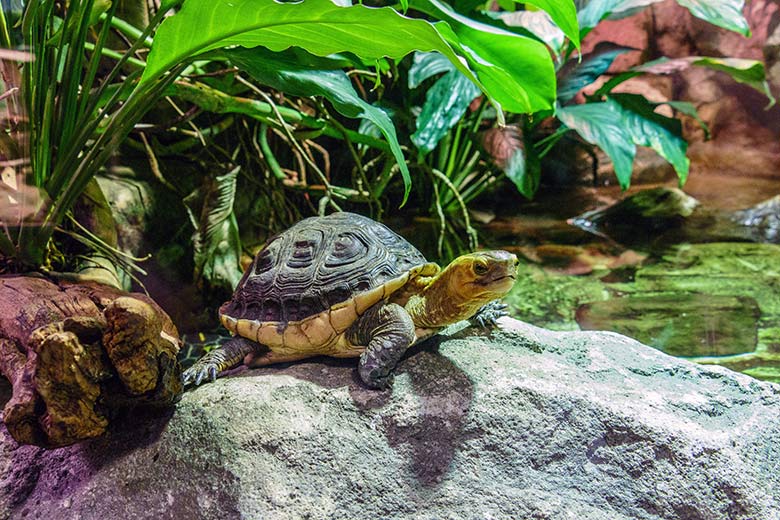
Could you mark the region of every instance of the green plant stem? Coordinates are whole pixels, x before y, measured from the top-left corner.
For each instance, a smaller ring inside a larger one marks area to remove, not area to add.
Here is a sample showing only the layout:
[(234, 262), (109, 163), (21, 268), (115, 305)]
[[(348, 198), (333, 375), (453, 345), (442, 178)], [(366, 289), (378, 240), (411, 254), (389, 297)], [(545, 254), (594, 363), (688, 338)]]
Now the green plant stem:
[(469, 237), (469, 246), (471, 249), (475, 249), (477, 245), (476, 232), (471, 225), (467, 207), (465, 202), (461, 196), (457, 189), (446, 175), (440, 171), (435, 169), (431, 169), (432, 173), (447, 186), (455, 197), (460, 207), (467, 233)]
[(495, 181), (495, 176), (488, 174), (479, 176), (473, 184), (472, 184), (461, 193), (461, 197), (465, 203), (468, 203), (481, 193), (486, 188)]
[[(230, 113), (243, 114), (276, 128), (282, 128), (275, 116), (274, 107), (263, 101), (229, 95), (200, 83), (190, 83), (178, 81), (169, 87), (166, 93), (192, 103), (207, 111), (221, 114)], [(345, 135), (326, 121), (309, 116), (298, 111), (287, 107), (276, 107), (280, 115), (286, 123), (301, 125), (319, 131), (324, 135), (340, 139)], [(345, 128), (346, 135), (353, 142), (366, 145), (383, 151), (390, 152), (390, 147), (386, 142)]]
[(373, 190), (370, 189), (370, 184), (367, 177), (363, 163), (354, 145), (350, 139), (346, 128), (340, 122), (328, 115), (328, 121), (338, 129), (342, 133), (343, 139), (346, 143), (360, 177), (360, 180), (363, 185), (357, 192), (364, 192), (368, 194), (370, 199), (376, 200), (373, 196)]
[(452, 132), (448, 131), (441, 140), (438, 147), (438, 152), (436, 168), (440, 171), (444, 171), (446, 168), (446, 162), (449, 156), (452, 140)]
[(452, 177), (454, 168), (456, 163), (456, 158), (460, 152), (460, 142), (462, 130), (461, 122), (459, 121), (456, 127), (453, 139), (449, 151), (446, 168), (443, 172), (448, 178)]
[(534, 143), (534, 148), (542, 150), (538, 152), (539, 159), (543, 158), (570, 129), (567, 127), (563, 126), (559, 128), (552, 134)]
[(392, 159), (386, 161), (382, 171), (379, 176), (377, 181), (373, 187), (372, 191), (372, 195), (375, 200), (378, 200), (381, 196), (392, 178), (395, 168), (397, 168), (397, 163)]
[[(139, 40), (143, 35), (142, 44), (147, 48), (151, 47), (153, 42), (152, 38), (143, 34), (145, 33), (128, 22), (117, 17), (111, 17), (109, 22), (112, 27), (122, 33), (129, 38), (133, 40)], [(100, 16), (100, 22), (105, 22), (107, 17), (105, 13)]]
[(268, 166), (271, 171), (276, 178), (283, 181), (287, 180), (287, 176), (281, 168), (267, 141), (267, 132), (268, 128), (267, 124), (263, 123), (260, 126), (258, 138), (258, 143)]
[[(100, 48), (100, 55), (119, 60), (123, 58), (124, 54), (120, 52), (104, 48)], [(136, 67), (142, 69), (146, 67), (146, 63), (133, 57), (127, 58), (126, 62)], [(84, 47), (88, 50), (93, 51), (97, 48), (93, 43), (85, 42)]]
[(8, 26), (7, 21), (5, 14), (5, 10), (0, 9), (0, 44), (4, 48), (8, 49), (12, 48), (10, 34), (8, 30)]

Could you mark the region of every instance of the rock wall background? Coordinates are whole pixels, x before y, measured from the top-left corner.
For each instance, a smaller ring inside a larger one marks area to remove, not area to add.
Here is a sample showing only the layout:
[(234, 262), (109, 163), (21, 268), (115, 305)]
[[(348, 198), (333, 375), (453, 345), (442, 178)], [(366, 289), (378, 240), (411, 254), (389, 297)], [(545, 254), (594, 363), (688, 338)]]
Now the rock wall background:
[[(692, 118), (685, 123), (685, 133), (691, 144), (688, 154), (692, 161), (691, 176), (716, 170), (738, 175), (780, 178), (780, 105), (767, 110), (768, 99), (750, 87), (735, 82), (727, 74), (699, 67), (692, 68), (674, 76), (660, 76), (632, 79), (616, 90), (643, 94), (655, 101), (674, 99), (693, 102), (697, 107), (700, 115), (710, 128), (713, 139), (704, 142), (704, 133)], [(583, 53), (590, 52), (600, 41), (609, 41), (646, 50), (627, 53), (617, 58), (609, 72), (619, 72), (637, 64), (664, 56), (675, 58), (689, 56), (738, 57), (765, 61), (770, 86), (774, 95), (780, 97), (780, 3), (772, 0), (754, 0), (746, 3), (744, 14), (752, 30), (750, 39), (697, 19), (673, 0), (668, 0), (654, 5), (629, 18), (602, 22), (583, 41)]]

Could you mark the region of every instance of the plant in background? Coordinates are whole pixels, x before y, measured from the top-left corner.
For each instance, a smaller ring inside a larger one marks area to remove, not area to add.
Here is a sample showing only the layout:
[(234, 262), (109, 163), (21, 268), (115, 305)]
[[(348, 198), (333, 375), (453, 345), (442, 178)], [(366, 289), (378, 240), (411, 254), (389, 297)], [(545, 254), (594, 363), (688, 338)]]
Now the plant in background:
[[(20, 90), (28, 124), (14, 129), (26, 139), (29, 168), (18, 171), (14, 191), (4, 206), (0, 248), (6, 260), (30, 268), (48, 265), (51, 237), (69, 215), (75, 202), (143, 116), (164, 96), (173, 96), (215, 113), (245, 114), (287, 138), (290, 145), (297, 148), (299, 130), (345, 141), (357, 164), (367, 145), (391, 153), (395, 163), (383, 162), (378, 175), (369, 180), (364, 172), (352, 178), (354, 186), (338, 187), (322, 174), (318, 180), (325, 188), (323, 203), (336, 205), (336, 200), (377, 200), (395, 172), (400, 172), (406, 200), (412, 183), (395, 129), (388, 115), (358, 96), (343, 70), (348, 67), (389, 64), (415, 51), (438, 52), (469, 81), (478, 86), (493, 105), (518, 112), (550, 107), (555, 95), (553, 66), (543, 47), (530, 38), (483, 30), (463, 22), (443, 4), (433, 1), (421, 2), (419, 8), (432, 14), (432, 21), (407, 17), (391, 8), (341, 7), (327, 0), (308, 0), (304, 2), (187, 0), (173, 16), (165, 16), (179, 2), (164, 2), (147, 27), (135, 28), (116, 17), (116, 5), (102, 0), (73, 0), (64, 6), (52, 0), (28, 1), (22, 25), (22, 38), (34, 59), (23, 64)], [(252, 90), (260, 99), (237, 96), (196, 80), (212, 64), (226, 61), (245, 70), (258, 81), (296, 97), (323, 96), (341, 116), (370, 120), (379, 130), (384, 142), (347, 129), (324, 108), (316, 114), (280, 105), (252, 85)], [(219, 219), (193, 213), (192, 221), (200, 227), (199, 251), (222, 251), (214, 245), (236, 235), (234, 227), (222, 225), (235, 217), (224, 206), (234, 198), (217, 186), (211, 193), (194, 194), (190, 202), (207, 201), (199, 211), (213, 212)], [(275, 168), (264, 132), (257, 139), (259, 149), (277, 178), (285, 173)], [(117, 30), (131, 41), (127, 49), (108, 48), (111, 31)], [(40, 195), (31, 211), (20, 194), (25, 185)], [(228, 242), (234, 259), (239, 245), (233, 237)], [(106, 73), (102, 67), (103, 58), (114, 61)], [(307, 153), (296, 153), (315, 171)], [(220, 177), (234, 187), (234, 175)], [(256, 52), (221, 49), (239, 46)]]
[[(626, 80), (644, 74), (669, 74), (695, 65), (723, 71), (766, 94), (773, 101), (767, 87), (763, 65), (758, 61), (729, 58), (693, 57), (670, 60), (663, 58), (636, 67), (612, 78), (588, 96), (584, 104), (574, 104), (575, 95), (605, 74), (616, 57), (632, 49), (607, 42), (599, 44), (592, 52), (581, 56), (577, 53), (580, 41), (602, 20), (629, 16), (657, 1), (607, 0), (517, 3), (510, 0), (483, 2), (460, 0), (449, 6), (436, 2), (412, 2), (409, 6), (456, 22), (459, 27), (491, 27), (498, 33), (515, 33), (546, 47), (554, 58), (557, 80), (557, 89), (554, 107), (532, 107), (521, 111), (507, 106), (506, 126), (499, 114), (474, 101), (479, 94), (459, 72), (435, 55), (418, 53), (408, 73), (409, 89), (419, 88), (426, 81), (426, 98), (414, 120), (412, 140), (423, 168), (432, 174), (431, 213), (439, 213), (444, 231), (444, 214), (460, 208), (503, 174), (513, 181), (520, 193), (531, 199), (540, 184), (542, 160), (562, 138), (567, 138), (573, 146), (599, 146), (613, 161), (616, 175), (623, 190), (629, 186), (637, 145), (650, 147), (673, 166), (682, 184), (687, 177), (689, 164), (679, 119), (662, 115), (656, 110), (659, 105), (668, 105), (674, 112), (698, 118), (693, 104), (676, 101), (654, 104), (641, 95), (613, 92), (614, 88)], [(725, 0), (705, 3), (678, 0), (694, 15), (716, 25), (747, 35), (750, 31), (742, 14), (743, 0)], [(462, 212), (468, 229), (467, 214)]]
[[(764, 93), (774, 103), (766, 82), (763, 64), (754, 60), (729, 58), (695, 57), (673, 59), (661, 58), (635, 67), (610, 79), (588, 96), (584, 104), (574, 104), (573, 100), (579, 92), (605, 74), (616, 57), (632, 49), (608, 42), (599, 43), (593, 51), (580, 57), (575, 55), (573, 45), (566, 41), (565, 35), (547, 22), (545, 13), (523, 11), (513, 12), (488, 13), (492, 19), (531, 33), (546, 43), (554, 54), (557, 66), (558, 88), (554, 112), (542, 111), (514, 119), (522, 130), (526, 143), (533, 144), (517, 151), (525, 154), (525, 161), (516, 161), (525, 167), (504, 170), (525, 196), (532, 197), (539, 185), (541, 161), (559, 140), (574, 131), (581, 141), (600, 147), (612, 160), (617, 178), (623, 190), (629, 187), (637, 145), (650, 147), (673, 166), (682, 185), (688, 176), (689, 162), (686, 156), (687, 146), (679, 119), (662, 115), (656, 109), (661, 105), (668, 105), (674, 112), (698, 118), (695, 107), (691, 103), (676, 101), (654, 103), (639, 94), (615, 93), (614, 88), (629, 79), (645, 74), (670, 74), (692, 66), (702, 66), (725, 72), (737, 81), (745, 83)], [(626, 17), (657, 2), (653, 0), (592, 0), (577, 2), (580, 38), (584, 38), (601, 20)], [(715, 25), (747, 35), (750, 31), (741, 13), (744, 2), (740, 0), (727, 0), (705, 3), (679, 0), (679, 4), (687, 9), (695, 16)]]
[[(4, 211), (0, 247), (4, 256), (23, 266), (45, 266), (53, 233), (65, 220), (79, 196), (141, 118), (165, 95), (173, 95), (220, 113), (240, 111), (293, 138), (292, 131), (302, 128), (391, 152), (404, 182), (404, 201), (412, 184), (395, 130), (387, 115), (361, 99), (345, 79), (343, 68), (346, 61), (331, 58), (339, 52), (350, 52), (347, 62), (363, 64), (401, 58), (414, 51), (437, 51), (484, 92), (494, 105), (522, 111), (551, 105), (554, 95), (554, 77), (551, 61), (536, 57), (533, 76), (525, 79), (517, 70), (496, 65), (508, 62), (486, 35), (451, 20), (451, 24), (406, 17), (391, 8), (340, 7), (327, 0), (307, 0), (303, 3), (187, 0), (177, 14), (164, 18), (176, 2), (164, 3), (146, 28), (134, 28), (115, 17), (116, 3), (87, 0), (73, 0), (63, 7), (52, 0), (28, 1), (22, 25), (22, 37), (33, 58), (22, 66), (21, 95), (27, 118), (26, 134), (29, 168), (18, 174), (16, 186), (31, 186), (41, 195), (31, 210), (17, 192), (10, 203), (12, 211)], [(175, 83), (183, 72), (200, 72), (202, 60), (231, 60), (261, 81), (297, 96), (323, 95), (342, 116), (366, 118), (377, 126), (386, 141), (363, 137), (329, 117), (313, 117), (301, 111), (275, 105), (271, 99), (241, 99), (191, 80)], [(394, 170), (385, 166), (373, 185), (341, 190), (321, 177), (327, 191), (326, 204), (352, 196), (376, 198)], [(117, 51), (106, 46), (111, 30), (118, 29), (133, 41), (127, 49)], [(297, 48), (298, 58), (289, 67), (277, 68), (291, 45)], [(250, 56), (236, 51), (220, 54), (220, 49), (230, 46), (265, 48)], [(106, 74), (100, 66), (103, 57), (115, 60)], [(138, 51), (150, 45), (151, 49), (145, 61)], [(222, 240), (221, 234), (205, 233), (205, 237)], [(327, 69), (322, 69), (323, 60), (330, 60)], [(429, 1), (430, 10), (438, 4)]]

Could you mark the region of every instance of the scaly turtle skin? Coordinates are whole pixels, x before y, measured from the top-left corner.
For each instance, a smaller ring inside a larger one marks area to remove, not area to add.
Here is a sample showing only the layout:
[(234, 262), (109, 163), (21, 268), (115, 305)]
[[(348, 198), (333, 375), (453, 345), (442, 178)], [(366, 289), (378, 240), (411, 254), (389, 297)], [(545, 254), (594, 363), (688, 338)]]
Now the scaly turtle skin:
[(272, 239), (257, 255), (240, 282), (231, 300), (221, 306), (220, 315), (223, 325), (237, 337), (206, 355), (183, 374), (184, 384), (198, 384), (207, 377), (213, 381), (219, 372), (237, 365), (242, 361), (249, 366), (260, 366), (320, 355), (339, 357), (360, 357), (359, 376), (371, 388), (384, 388), (390, 384), (392, 370), (409, 346), (430, 336), (449, 324), (471, 317), (482, 324), (491, 322), (503, 314), (503, 306), (494, 302), (510, 291), (516, 275), (517, 257), (505, 251), (489, 251), (463, 255), (443, 269), (427, 261), (415, 247), (383, 225), (360, 215), (344, 212), (304, 220)]

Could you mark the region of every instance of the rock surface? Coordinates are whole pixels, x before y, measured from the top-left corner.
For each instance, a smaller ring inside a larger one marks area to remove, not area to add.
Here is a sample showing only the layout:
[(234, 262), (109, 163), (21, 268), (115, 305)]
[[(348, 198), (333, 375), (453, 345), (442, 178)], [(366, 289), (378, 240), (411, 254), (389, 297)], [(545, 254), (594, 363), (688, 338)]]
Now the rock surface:
[(380, 393), (360, 387), (354, 375), (354, 360), (318, 360), (254, 370), (238, 369), (234, 375), (186, 393), (170, 417), (129, 417), (106, 437), (52, 451), (17, 446), (4, 430), (0, 432), (0, 518), (228, 518), (603, 519), (780, 519), (780, 387), (716, 367), (699, 366), (667, 356), (616, 333), (550, 332), (509, 319), (489, 338), (472, 329), (459, 330), (415, 348), (401, 363), (394, 389)]

